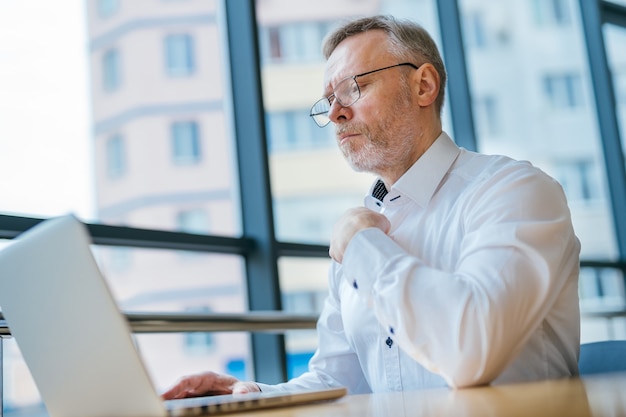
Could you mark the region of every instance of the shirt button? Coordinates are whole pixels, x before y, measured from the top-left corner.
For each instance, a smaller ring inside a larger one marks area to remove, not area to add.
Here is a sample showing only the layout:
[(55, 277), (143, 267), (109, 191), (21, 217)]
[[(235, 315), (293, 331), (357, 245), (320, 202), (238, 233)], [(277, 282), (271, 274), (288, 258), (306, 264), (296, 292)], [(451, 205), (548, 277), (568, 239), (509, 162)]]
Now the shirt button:
[(390, 326), (389, 328), (389, 332), (392, 334), (394, 334), (394, 330), (393, 327)]
[(386, 345), (390, 348), (391, 348), (393, 344), (393, 339), (392, 341), (391, 337), (388, 337), (385, 343), (386, 343)]
[(358, 289), (358, 285), (355, 279), (352, 284), (352, 286), (356, 289)]

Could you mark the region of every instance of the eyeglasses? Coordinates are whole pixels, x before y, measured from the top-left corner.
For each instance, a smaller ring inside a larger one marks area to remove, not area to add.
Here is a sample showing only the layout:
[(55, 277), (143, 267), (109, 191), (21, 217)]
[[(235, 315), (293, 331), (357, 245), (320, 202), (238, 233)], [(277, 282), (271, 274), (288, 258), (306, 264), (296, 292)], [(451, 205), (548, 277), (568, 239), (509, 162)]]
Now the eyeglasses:
[(411, 66), (414, 70), (419, 68), (411, 63), (405, 62), (370, 71), (345, 78), (337, 84), (332, 94), (317, 101), (312, 107), (310, 112), (310, 116), (319, 127), (324, 127), (330, 123), (328, 114), (335, 99), (343, 107), (349, 107), (359, 100), (361, 96), (360, 88), (356, 80), (357, 78), (377, 72), (401, 66)]

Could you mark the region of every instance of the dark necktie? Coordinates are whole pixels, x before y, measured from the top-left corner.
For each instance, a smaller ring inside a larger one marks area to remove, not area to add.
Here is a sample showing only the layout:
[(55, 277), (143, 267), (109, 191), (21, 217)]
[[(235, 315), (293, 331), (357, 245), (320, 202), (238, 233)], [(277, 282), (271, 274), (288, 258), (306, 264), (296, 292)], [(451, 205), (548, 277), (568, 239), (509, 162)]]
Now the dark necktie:
[(372, 191), (372, 197), (373, 197), (382, 202), (385, 196), (388, 192), (383, 181), (379, 179), (375, 185)]

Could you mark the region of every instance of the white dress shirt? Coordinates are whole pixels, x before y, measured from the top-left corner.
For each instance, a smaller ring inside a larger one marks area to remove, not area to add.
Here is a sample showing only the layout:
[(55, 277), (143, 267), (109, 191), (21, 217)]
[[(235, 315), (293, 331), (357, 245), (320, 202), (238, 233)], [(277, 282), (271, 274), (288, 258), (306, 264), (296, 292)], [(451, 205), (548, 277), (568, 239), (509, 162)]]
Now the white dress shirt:
[(527, 381), (576, 375), (580, 338), (578, 283), (580, 244), (574, 233), (566, 200), (560, 184), (529, 163), (500, 156), (488, 156), (460, 149), (444, 132), (427, 151), (393, 186), (381, 201), (366, 196), (366, 206), (385, 215), (392, 224), (388, 235), (376, 228), (365, 229), (355, 235), (346, 248), (342, 264), (333, 262), (329, 270), (329, 295), (318, 322), (318, 347), (306, 373), (286, 383), (271, 386), (260, 383), (262, 391), (312, 389), (343, 385), (352, 393), (395, 391), (442, 386), (461, 387), (491, 383)]

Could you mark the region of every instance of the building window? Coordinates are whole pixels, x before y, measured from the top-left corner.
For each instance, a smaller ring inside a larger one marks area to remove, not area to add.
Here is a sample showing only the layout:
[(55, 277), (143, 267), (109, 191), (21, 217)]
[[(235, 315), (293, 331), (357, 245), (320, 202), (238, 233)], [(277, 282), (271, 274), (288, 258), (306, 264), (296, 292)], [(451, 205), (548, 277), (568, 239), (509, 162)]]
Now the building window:
[(187, 76), (193, 73), (195, 68), (193, 38), (187, 34), (175, 34), (173, 35), (168, 35), (165, 40), (165, 60), (166, 70), (169, 75), (174, 77), (183, 76)]
[(534, 17), (536, 23), (541, 26), (565, 26), (570, 25), (572, 19), (567, 0), (532, 0)]
[(497, 99), (493, 96), (488, 95), (477, 99), (474, 105), (477, 127), (481, 136), (494, 136), (500, 134), (500, 127), (498, 110)]
[(328, 294), (326, 291), (297, 291), (295, 292), (284, 292), (282, 295), (283, 309), (291, 313), (302, 314), (320, 313), (323, 307), (326, 298)]
[(112, 247), (108, 249), (110, 255), (109, 260), (109, 267), (111, 272), (120, 273), (130, 270), (132, 263), (132, 259), (133, 249), (126, 247)]
[(177, 226), (178, 230), (188, 233), (205, 234), (209, 232), (209, 221), (208, 214), (205, 209), (193, 209), (181, 211), (177, 214)]
[[(196, 356), (210, 354), (215, 350), (216, 346), (214, 334), (210, 332), (188, 332), (184, 334), (184, 350), (190, 355)], [(187, 313), (210, 313), (211, 309), (208, 307), (196, 307), (187, 309)]]
[(332, 129), (321, 129), (309, 118), (308, 111), (301, 110), (295, 111), (272, 112), (266, 113), (266, 119), (267, 131), (270, 152), (290, 150), (299, 150), (321, 148), (327, 148), (335, 146)]
[(112, 49), (105, 52), (102, 60), (103, 86), (104, 90), (109, 92), (117, 90), (121, 84), (121, 60), (119, 52), (115, 49)]
[(264, 62), (274, 63), (281, 62), (297, 62), (318, 61), (322, 58), (319, 46), (328, 30), (330, 25), (328, 22), (300, 22), (278, 26), (265, 27), (260, 30), (260, 41), (261, 57)]
[(106, 145), (106, 173), (108, 178), (115, 179), (122, 177), (126, 171), (126, 157), (125, 146), (123, 138), (121, 135), (114, 135), (107, 140)]
[(271, 61), (279, 60), (282, 55), (281, 51), (280, 42), (280, 33), (278, 27), (272, 27), (267, 30), (267, 36), (269, 45), (268, 52), (268, 56)]
[(183, 122), (176, 122), (172, 124), (171, 129), (172, 157), (175, 164), (184, 165), (196, 164), (200, 162), (201, 158), (201, 150), (200, 141), (197, 123), (192, 121), (187, 121)]
[(465, 28), (465, 38), (468, 47), (472, 47), (480, 49), (487, 47), (487, 35), (485, 25), (484, 14), (478, 10), (470, 13), (464, 18)]
[(98, 16), (103, 19), (110, 17), (117, 13), (119, 9), (119, 0), (97, 0), (97, 6)]
[[(176, 221), (177, 226), (177, 230), (187, 233), (202, 234), (206, 234), (210, 232), (209, 221), (209, 216), (206, 210), (201, 208), (193, 209), (178, 211)], [(188, 251), (179, 251), (180, 256), (187, 262), (192, 259), (198, 259), (202, 261), (206, 259), (206, 255), (200, 252)]]
[(327, 243), (336, 221), (347, 208), (362, 203), (362, 193), (359, 189), (352, 192), (337, 192), (319, 195), (284, 197), (274, 199), (274, 220), (277, 239), (283, 241), (295, 241), (304, 243), (321, 244)]
[(552, 108), (559, 109), (574, 108), (583, 106), (584, 102), (583, 97), (581, 77), (577, 74), (569, 73), (563, 74), (548, 74), (543, 77), (543, 90), (547, 100)]
[(592, 159), (582, 159), (578, 160), (563, 161), (556, 164), (556, 176), (559, 182), (562, 186), (570, 202), (588, 202), (602, 198), (602, 191), (599, 168)]

